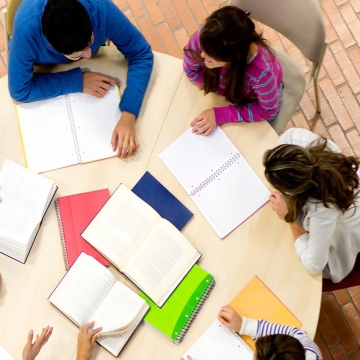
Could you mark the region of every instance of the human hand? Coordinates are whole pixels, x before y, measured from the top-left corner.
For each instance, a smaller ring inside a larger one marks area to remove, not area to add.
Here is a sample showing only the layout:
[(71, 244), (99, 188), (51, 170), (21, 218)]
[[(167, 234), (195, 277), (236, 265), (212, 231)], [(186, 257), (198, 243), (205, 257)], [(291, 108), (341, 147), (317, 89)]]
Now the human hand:
[[(187, 360), (193, 360), (188, 354), (187, 356)], [(186, 360), (182, 358), (181, 358), (180, 360)]]
[(42, 329), (42, 331), (40, 335), (36, 335), (36, 339), (34, 343), (32, 343), (33, 339), (33, 330), (30, 330), (30, 331), (28, 335), (28, 340), (23, 350), (22, 356), (24, 360), (34, 360), (40, 351), (43, 345), (47, 342), (50, 337), (52, 333), (53, 328), (49, 326), (46, 326), (48, 327)]
[(200, 115), (195, 118), (189, 125), (193, 127), (192, 132), (197, 134), (201, 134), (206, 136), (208, 135), (215, 129), (216, 125), (215, 117), (215, 113), (213, 109), (207, 109), (200, 113)]
[(113, 78), (96, 72), (85, 71), (82, 73), (83, 81), (83, 92), (93, 96), (99, 98), (103, 97), (107, 92), (110, 89), (111, 85), (115, 85), (120, 86), (120, 84), (117, 80)]
[(222, 307), (218, 315), (218, 319), (222, 324), (226, 326), (230, 329), (236, 332), (239, 332), (241, 328), (242, 324), (242, 317), (236, 313), (234, 309), (229, 305), (227, 305)]
[(136, 137), (135, 124), (135, 117), (133, 114), (123, 111), (121, 117), (114, 130), (112, 135), (111, 144), (114, 151), (117, 149), (117, 156), (123, 158), (131, 155), (138, 150), (140, 145)]
[(94, 346), (96, 341), (96, 340), (102, 335), (98, 333), (103, 329), (101, 327), (94, 329), (89, 332), (89, 329), (94, 325), (94, 321), (86, 324), (79, 329), (78, 339), (77, 354), (76, 360), (90, 360)]
[(270, 205), (280, 218), (284, 219), (288, 212), (288, 208), (286, 199), (285, 198), (282, 194), (277, 191), (275, 191), (270, 195), (269, 199)]

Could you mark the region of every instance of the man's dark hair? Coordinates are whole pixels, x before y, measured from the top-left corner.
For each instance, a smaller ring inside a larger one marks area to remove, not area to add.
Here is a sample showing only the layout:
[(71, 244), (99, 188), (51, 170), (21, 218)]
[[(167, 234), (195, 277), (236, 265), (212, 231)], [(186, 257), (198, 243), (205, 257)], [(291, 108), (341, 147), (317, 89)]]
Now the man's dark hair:
[(48, 0), (48, 1), (44, 9), (42, 20), (42, 31), (45, 36), (52, 47), (60, 53), (67, 55), (83, 50), (91, 43), (92, 29), (89, 15), (83, 5), (76, 0)]

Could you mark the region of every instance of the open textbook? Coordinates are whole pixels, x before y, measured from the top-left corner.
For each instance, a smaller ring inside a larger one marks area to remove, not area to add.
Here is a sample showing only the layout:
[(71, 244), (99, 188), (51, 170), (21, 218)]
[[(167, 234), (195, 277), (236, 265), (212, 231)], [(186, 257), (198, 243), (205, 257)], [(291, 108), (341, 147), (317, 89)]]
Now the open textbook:
[(160, 217), (158, 213), (125, 186), (121, 184), (96, 216), (82, 234), (83, 238), (103, 254), (117, 269), (123, 273), (159, 306), (163, 304), (201, 255), (179, 231), (168, 221)]
[(0, 252), (13, 258), (23, 263), (25, 263), (46, 211), (57, 189), (57, 187), (53, 181), (28, 169), (6, 158), (0, 173), (0, 195), (1, 199), (0, 206)]
[(38, 172), (44, 172), (80, 163), (84, 163), (111, 157), (116, 155), (110, 143), (113, 130), (120, 118), (121, 114), (118, 106), (119, 102), (119, 89), (113, 85), (103, 98), (98, 99), (84, 93), (73, 93), (56, 97), (51, 99), (17, 105), (17, 112), (27, 166)]
[(194, 134), (190, 128), (161, 152), (159, 156), (186, 191), (219, 237), (223, 238), (248, 218), (268, 201), (270, 192), (253, 170), (235, 146), (218, 126), (208, 137)]
[(115, 279), (111, 272), (93, 258), (82, 252), (78, 258), (50, 296), (49, 301), (73, 322), (79, 327), (85, 325), (86, 323), (94, 321), (95, 323), (93, 328), (102, 327), (102, 336), (96, 341), (115, 356), (119, 356), (118, 355), (148, 310), (149, 308), (145, 300), (140, 297), (125, 285)]

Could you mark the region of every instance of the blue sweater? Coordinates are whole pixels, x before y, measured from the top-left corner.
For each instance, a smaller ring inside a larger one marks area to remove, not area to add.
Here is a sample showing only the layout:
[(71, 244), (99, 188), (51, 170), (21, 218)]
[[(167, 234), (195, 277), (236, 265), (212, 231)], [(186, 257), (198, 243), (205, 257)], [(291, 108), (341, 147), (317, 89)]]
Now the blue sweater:
[[(8, 73), (9, 79), (9, 90), (12, 98), (20, 102), (27, 102), (46, 99), (69, 93), (82, 92), (82, 72), (79, 67), (71, 70), (57, 73), (34, 73), (33, 64), (56, 64), (68, 62), (69, 60), (50, 46), (46, 38), (41, 31), (41, 22), (44, 6), (48, 0), (24, 0), (18, 10), (15, 17), (13, 34), (10, 45)], [(127, 111), (138, 116), (151, 73), (153, 62), (153, 56), (150, 46), (142, 35), (116, 6), (111, 0), (78, 0), (85, 8), (90, 16), (94, 37), (94, 42), (91, 46), (92, 53), (95, 53), (108, 37), (128, 61), (128, 73), (126, 87), (119, 106), (121, 111)]]

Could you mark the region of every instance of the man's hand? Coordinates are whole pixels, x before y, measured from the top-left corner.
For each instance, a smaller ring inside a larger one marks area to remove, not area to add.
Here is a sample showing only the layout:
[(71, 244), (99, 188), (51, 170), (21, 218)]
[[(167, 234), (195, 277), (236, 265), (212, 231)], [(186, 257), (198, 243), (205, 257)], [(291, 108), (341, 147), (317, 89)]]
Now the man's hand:
[(114, 130), (112, 135), (111, 144), (114, 151), (117, 149), (118, 150), (117, 155), (122, 158), (132, 155), (133, 153), (137, 151), (140, 145), (136, 137), (135, 124), (135, 116), (129, 112), (123, 111), (121, 117)]
[(112, 85), (120, 86), (119, 81), (111, 77), (95, 72), (86, 71), (82, 73), (83, 79), (83, 92), (93, 96), (99, 98), (103, 97), (105, 95)]
[(286, 199), (285, 198), (282, 194), (277, 191), (275, 191), (269, 196), (270, 205), (280, 218), (284, 219), (288, 212), (288, 208)]
[(239, 332), (241, 328), (242, 324), (242, 317), (236, 313), (234, 309), (229, 305), (227, 305), (222, 307), (218, 315), (218, 319), (222, 324), (226, 326), (230, 329), (236, 332)]
[(36, 341), (32, 344), (33, 338), (33, 330), (30, 330), (28, 337), (28, 340), (23, 350), (22, 356), (24, 360), (34, 360), (40, 351), (43, 345), (47, 342), (50, 337), (52, 333), (53, 328), (49, 326), (48, 326), (42, 330), (41, 334), (36, 336)]
[(99, 333), (102, 329), (102, 327), (96, 328), (89, 332), (89, 329), (94, 325), (94, 321), (90, 323), (88, 323), (79, 329), (78, 339), (77, 354), (76, 360), (89, 360), (91, 357), (94, 346), (97, 339), (101, 336)]
[(190, 127), (191, 125), (193, 127), (192, 132), (197, 134), (201, 134), (206, 136), (208, 135), (215, 129), (216, 125), (215, 117), (215, 113), (213, 109), (209, 109), (205, 110), (190, 123)]

